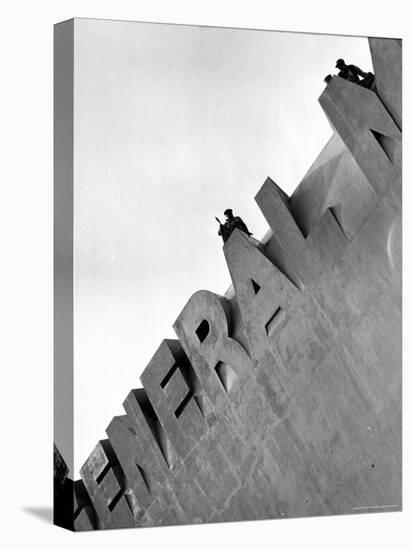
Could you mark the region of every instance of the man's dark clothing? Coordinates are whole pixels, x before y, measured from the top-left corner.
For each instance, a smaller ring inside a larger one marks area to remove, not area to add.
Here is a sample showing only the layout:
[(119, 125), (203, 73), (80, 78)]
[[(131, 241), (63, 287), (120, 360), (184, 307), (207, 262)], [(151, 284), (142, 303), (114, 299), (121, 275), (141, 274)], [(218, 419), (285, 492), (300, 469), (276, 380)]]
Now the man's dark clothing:
[(371, 90), (374, 91), (376, 90), (375, 81), (375, 77), (373, 73), (367, 73), (367, 76), (360, 81), (359, 85), (363, 87)]
[[(372, 72), (367, 73), (363, 71), (358, 67), (354, 65), (345, 65), (338, 74), (338, 76), (363, 87), (375, 91), (375, 78)], [(362, 80), (358, 78), (362, 76)]]
[(359, 76), (360, 77), (364, 78), (366, 77), (368, 73), (363, 72), (360, 68), (354, 65), (346, 65), (339, 71), (338, 76), (347, 80), (351, 82), (359, 84), (360, 80)]
[(218, 233), (222, 237), (224, 242), (226, 242), (235, 228), (239, 229), (249, 236), (253, 234), (249, 232), (249, 231), (246, 225), (243, 221), (238, 215), (234, 217), (230, 218), (223, 224), (221, 224)]

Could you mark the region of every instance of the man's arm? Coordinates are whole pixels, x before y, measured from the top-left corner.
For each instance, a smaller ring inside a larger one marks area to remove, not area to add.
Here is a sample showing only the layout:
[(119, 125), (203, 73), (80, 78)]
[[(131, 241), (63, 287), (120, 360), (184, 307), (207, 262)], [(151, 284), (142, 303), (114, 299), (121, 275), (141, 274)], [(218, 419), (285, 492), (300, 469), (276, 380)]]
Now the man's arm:
[(364, 78), (369, 74), (363, 71), (358, 67), (354, 65), (350, 65), (350, 70), (355, 74)]
[(220, 224), (218, 232), (218, 234), (220, 237), (221, 235), (224, 240), (228, 237), (228, 234), (230, 234), (230, 230), (228, 227), (226, 223), (224, 224)]
[(236, 217), (235, 219), (234, 217), (235, 223), (235, 227), (237, 227), (249, 235), (252, 235), (252, 233), (250, 233), (246, 225), (240, 217)]

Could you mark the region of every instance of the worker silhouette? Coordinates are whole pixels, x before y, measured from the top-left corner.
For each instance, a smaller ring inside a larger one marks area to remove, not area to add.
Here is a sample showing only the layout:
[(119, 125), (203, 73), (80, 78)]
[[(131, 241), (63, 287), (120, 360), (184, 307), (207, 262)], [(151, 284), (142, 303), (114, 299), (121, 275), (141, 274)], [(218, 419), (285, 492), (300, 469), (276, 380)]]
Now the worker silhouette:
[[(344, 60), (341, 58), (336, 61), (336, 66), (339, 70), (338, 76), (353, 83), (357, 84), (368, 89), (375, 91), (375, 77), (373, 73), (369, 72), (365, 72), (355, 65), (347, 65)], [(325, 83), (330, 83), (328, 82), (332, 79), (332, 75), (327, 75), (324, 79)]]
[(220, 223), (218, 233), (222, 238), (225, 243), (229, 238), (233, 230), (237, 228), (249, 236), (253, 235), (248, 229), (246, 225), (243, 221), (239, 216), (234, 216), (232, 209), (226, 209), (224, 212), (226, 219), (225, 223), (222, 224), (218, 218), (215, 219)]

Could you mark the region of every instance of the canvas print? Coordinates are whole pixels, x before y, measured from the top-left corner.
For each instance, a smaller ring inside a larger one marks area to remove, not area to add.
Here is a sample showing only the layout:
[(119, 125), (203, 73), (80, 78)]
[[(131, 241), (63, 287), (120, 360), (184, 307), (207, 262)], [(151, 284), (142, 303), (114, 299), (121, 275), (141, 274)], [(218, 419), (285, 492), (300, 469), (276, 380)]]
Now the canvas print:
[(55, 363), (54, 384), (54, 523), (75, 531), (398, 511), (402, 508), (401, 318), (402, 39), (346, 36), (76, 18), (55, 25), (54, 50)]

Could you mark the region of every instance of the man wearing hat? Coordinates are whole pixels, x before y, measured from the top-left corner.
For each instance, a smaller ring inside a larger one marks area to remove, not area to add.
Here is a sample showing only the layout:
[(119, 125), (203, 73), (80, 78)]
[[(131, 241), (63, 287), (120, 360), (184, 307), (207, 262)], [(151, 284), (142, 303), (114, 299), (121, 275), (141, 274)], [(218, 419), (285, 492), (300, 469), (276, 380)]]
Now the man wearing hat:
[(234, 217), (232, 209), (226, 209), (224, 212), (226, 219), (225, 223), (220, 225), (218, 232), (218, 235), (222, 236), (223, 241), (226, 242), (235, 228), (239, 229), (245, 233), (249, 236), (253, 235), (249, 231), (246, 225), (243, 221), (239, 216)]

